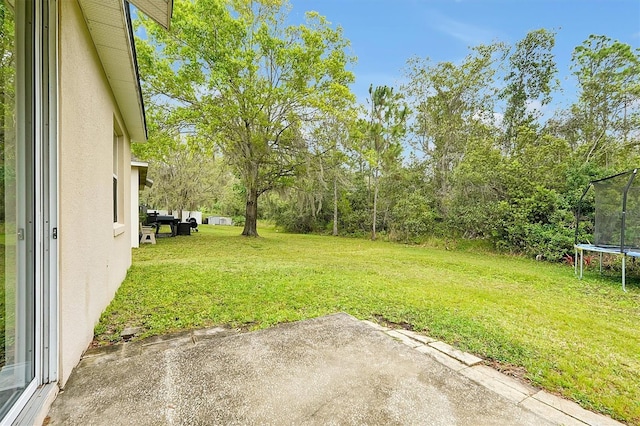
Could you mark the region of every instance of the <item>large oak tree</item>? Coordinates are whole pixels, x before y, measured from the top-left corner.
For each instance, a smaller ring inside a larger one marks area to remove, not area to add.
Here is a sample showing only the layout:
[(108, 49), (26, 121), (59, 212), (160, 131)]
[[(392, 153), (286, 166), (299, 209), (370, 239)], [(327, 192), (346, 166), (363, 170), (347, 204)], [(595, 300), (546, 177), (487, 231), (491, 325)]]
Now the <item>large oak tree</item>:
[(314, 12), (307, 13), (305, 25), (287, 25), (286, 20), (289, 7), (285, 1), (275, 0), (180, 0), (175, 2), (171, 32), (162, 31), (150, 22), (145, 22), (146, 34), (137, 40), (140, 71), (152, 116), (161, 119), (164, 123), (158, 127), (167, 133), (184, 127), (214, 142), (237, 172), (246, 189), (246, 218), (243, 236), (258, 236), (256, 228), (258, 197), (265, 192), (286, 185), (304, 168), (307, 151), (305, 132), (311, 123), (326, 111), (340, 111), (353, 97), (347, 85), (353, 81), (353, 75), (347, 68), (353, 60), (346, 51), (349, 45), (340, 28), (332, 28), (325, 18)]

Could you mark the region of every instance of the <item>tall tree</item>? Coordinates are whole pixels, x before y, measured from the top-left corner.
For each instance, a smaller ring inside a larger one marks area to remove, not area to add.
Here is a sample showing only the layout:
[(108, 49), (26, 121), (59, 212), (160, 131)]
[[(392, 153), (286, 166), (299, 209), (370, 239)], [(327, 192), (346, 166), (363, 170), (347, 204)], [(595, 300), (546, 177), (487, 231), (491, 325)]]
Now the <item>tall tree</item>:
[(347, 86), (354, 79), (347, 67), (353, 60), (345, 51), (349, 44), (342, 34), (341, 28), (333, 29), (325, 18), (314, 12), (307, 13), (306, 25), (286, 25), (288, 6), (284, 0), (178, 0), (175, 4), (171, 31), (165, 32), (146, 21), (147, 39), (137, 39), (141, 76), (152, 107), (163, 110), (168, 124), (176, 126), (187, 123), (198, 133), (214, 141), (237, 172), (246, 189), (246, 217), (243, 235), (258, 236), (256, 226), (259, 196), (269, 190), (288, 185), (304, 167), (308, 150), (303, 135), (306, 127), (326, 111), (341, 109), (353, 97)]
[(351, 109), (338, 116), (334, 115), (325, 117), (316, 130), (314, 137), (316, 144), (316, 157), (319, 161), (319, 171), (318, 178), (326, 183), (326, 186), (331, 188), (333, 211), (333, 216), (332, 235), (338, 236), (338, 207), (339, 193), (342, 187), (348, 182), (347, 171), (346, 167), (349, 161), (348, 152), (351, 146), (350, 133), (354, 131), (355, 117), (355, 110)]
[(502, 98), (506, 100), (506, 105), (503, 122), (505, 130), (505, 139), (504, 148), (507, 155), (511, 154), (520, 126), (532, 126), (540, 114), (536, 102), (541, 107), (547, 105), (551, 100), (551, 91), (557, 84), (555, 77), (557, 70), (552, 50), (555, 44), (555, 33), (542, 29), (538, 29), (528, 33), (523, 40), (518, 42), (508, 59), (509, 69), (505, 78), (506, 84), (501, 94)]
[(579, 99), (571, 110), (578, 123), (579, 138), (585, 147), (584, 158), (586, 162), (596, 159), (601, 165), (608, 166), (622, 148), (639, 144), (638, 135), (640, 128), (640, 49), (633, 50), (630, 46), (601, 35), (592, 35), (575, 49), (572, 58), (572, 69), (579, 82)]
[(494, 84), (495, 69), (493, 65), (505, 48), (501, 43), (488, 46), (477, 46), (459, 65), (449, 62), (433, 64), (427, 59), (413, 58), (408, 61), (407, 75), (409, 83), (402, 87), (410, 98), (415, 117), (412, 132), (416, 138), (418, 147), (426, 156), (432, 165), (432, 174), (436, 182), (437, 195), (441, 202), (441, 210), (445, 210), (446, 199), (451, 190), (451, 174), (464, 155), (472, 135), (478, 131), (484, 132), (486, 127), (495, 126), (494, 109), (494, 100), (497, 90)]
[(401, 139), (406, 131), (406, 123), (408, 112), (408, 108), (400, 94), (394, 92), (393, 88), (386, 86), (375, 86), (371, 85), (369, 89), (369, 100), (370, 108), (368, 114), (368, 120), (366, 124), (364, 155), (370, 167), (373, 184), (373, 199), (371, 239), (376, 240), (376, 227), (378, 208), (379, 185), (381, 174), (397, 163), (402, 151)]
[(309, 153), (304, 173), (297, 177), (292, 186), (267, 198), (269, 212), (276, 223), (291, 231), (308, 232), (327, 228), (330, 216), (328, 207), (333, 204), (333, 235), (338, 235), (339, 196), (345, 187), (350, 184), (349, 161), (351, 123), (355, 121), (355, 110), (347, 108), (341, 116), (327, 115), (307, 134)]

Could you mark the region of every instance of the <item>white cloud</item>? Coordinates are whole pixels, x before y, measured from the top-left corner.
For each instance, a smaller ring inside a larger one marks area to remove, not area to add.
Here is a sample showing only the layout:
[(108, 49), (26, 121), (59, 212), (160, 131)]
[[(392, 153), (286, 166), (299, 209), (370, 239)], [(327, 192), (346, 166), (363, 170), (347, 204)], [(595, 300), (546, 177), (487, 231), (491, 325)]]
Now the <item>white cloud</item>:
[(472, 46), (489, 43), (496, 38), (496, 33), (492, 30), (480, 27), (464, 22), (452, 19), (435, 10), (431, 10), (429, 18), (429, 23), (431, 27), (460, 41)]
[(493, 115), (493, 124), (497, 127), (502, 127), (504, 119), (504, 114), (497, 112), (493, 112), (492, 117)]
[(542, 115), (544, 111), (544, 108), (539, 100), (534, 100), (530, 99), (526, 101), (526, 111), (537, 116)]
[(489, 126), (494, 126), (499, 128), (502, 127), (503, 122), (504, 118), (504, 114), (498, 112), (486, 111), (479, 111), (473, 114), (473, 119), (478, 120), (482, 123)]

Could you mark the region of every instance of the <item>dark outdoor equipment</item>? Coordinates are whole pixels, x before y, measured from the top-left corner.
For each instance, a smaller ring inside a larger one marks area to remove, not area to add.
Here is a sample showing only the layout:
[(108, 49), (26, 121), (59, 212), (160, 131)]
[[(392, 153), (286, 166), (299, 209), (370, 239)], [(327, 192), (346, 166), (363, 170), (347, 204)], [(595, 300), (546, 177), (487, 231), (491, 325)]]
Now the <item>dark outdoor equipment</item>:
[[(160, 215), (154, 212), (150, 212), (152, 213), (147, 213), (147, 217), (145, 225), (154, 226), (156, 229), (156, 236), (169, 236), (174, 237), (177, 233), (177, 226), (180, 220), (171, 215)], [(162, 225), (169, 225), (170, 229), (170, 233), (160, 231)]]
[(191, 234), (191, 224), (188, 222), (182, 222), (177, 224), (177, 234), (178, 236), (189, 235)]
[(191, 228), (196, 232), (198, 232), (198, 224), (196, 218), (191, 217), (187, 219), (187, 221), (190, 225)]

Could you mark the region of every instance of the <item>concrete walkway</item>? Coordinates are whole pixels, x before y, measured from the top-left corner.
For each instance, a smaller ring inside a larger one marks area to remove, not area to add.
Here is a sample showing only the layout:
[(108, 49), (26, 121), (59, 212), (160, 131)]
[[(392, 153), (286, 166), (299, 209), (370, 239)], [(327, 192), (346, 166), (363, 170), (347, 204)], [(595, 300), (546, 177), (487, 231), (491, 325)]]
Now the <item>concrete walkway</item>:
[(479, 359), (423, 336), (406, 331), (389, 330), (343, 313), (248, 333), (236, 333), (222, 329), (205, 330), (103, 348), (88, 352), (73, 373), (65, 389), (54, 403), (48, 417), (49, 425), (161, 425), (295, 424), (512, 425), (550, 425), (619, 424), (606, 417), (589, 412), (572, 403), (522, 384), (479, 363)]

